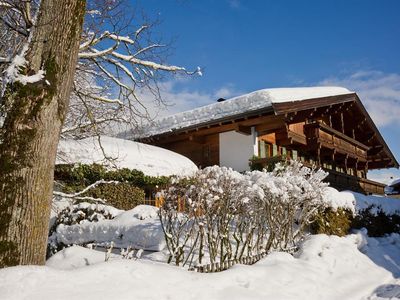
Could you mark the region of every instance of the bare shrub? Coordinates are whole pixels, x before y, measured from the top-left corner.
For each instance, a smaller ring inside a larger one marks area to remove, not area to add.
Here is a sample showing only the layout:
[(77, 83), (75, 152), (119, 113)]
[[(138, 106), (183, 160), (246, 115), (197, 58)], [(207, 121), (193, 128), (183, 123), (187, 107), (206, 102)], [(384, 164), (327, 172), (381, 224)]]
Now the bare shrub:
[[(326, 184), (322, 182), (327, 174), (321, 170), (308, 169), (298, 162), (292, 162), (286, 165), (278, 164), (273, 172), (255, 171), (241, 174), (228, 168), (215, 166), (199, 170), (192, 178), (174, 178), (171, 182), (170, 186), (164, 193), (165, 202), (159, 213), (170, 255), (168, 262), (174, 261), (176, 265), (201, 265), (207, 262), (222, 264), (230, 260), (237, 260), (243, 257), (259, 254), (274, 250), (292, 251), (303, 236), (317, 211), (324, 206), (322, 198), (322, 192)], [(178, 209), (183, 199), (185, 203), (185, 208), (183, 212)]]
[(266, 219), (269, 235), (265, 248), (266, 252), (272, 249), (283, 251), (293, 251), (300, 240), (303, 238), (305, 231), (312, 222), (318, 211), (324, 208), (323, 191), (327, 184), (322, 182), (327, 173), (320, 169), (316, 170), (303, 166), (300, 162), (292, 161), (287, 164), (278, 163), (272, 173), (255, 171), (251, 172), (251, 180), (264, 190), (263, 204), (263, 211), (266, 215)]

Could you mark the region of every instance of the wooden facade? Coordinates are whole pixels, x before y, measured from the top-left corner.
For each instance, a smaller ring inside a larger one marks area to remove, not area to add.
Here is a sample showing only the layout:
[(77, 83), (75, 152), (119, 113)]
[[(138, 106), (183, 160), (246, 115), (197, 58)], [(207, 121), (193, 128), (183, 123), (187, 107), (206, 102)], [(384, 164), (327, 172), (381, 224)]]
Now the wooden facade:
[(297, 159), (306, 164), (319, 166), (329, 172), (328, 181), (339, 190), (348, 189), (366, 193), (383, 194), (384, 185), (367, 179), (367, 170), (394, 167), (399, 167), (398, 163), (356, 94), (350, 94), (280, 103), (274, 103), (269, 107), (255, 111), (246, 112), (219, 120), (180, 129), (140, 139), (141, 141), (166, 148), (188, 157), (200, 167), (220, 164), (220, 134), (227, 132), (235, 132), (245, 135), (255, 134), (256, 138), (257, 158), (252, 160), (262, 164), (267, 164), (278, 157), (282, 159)]

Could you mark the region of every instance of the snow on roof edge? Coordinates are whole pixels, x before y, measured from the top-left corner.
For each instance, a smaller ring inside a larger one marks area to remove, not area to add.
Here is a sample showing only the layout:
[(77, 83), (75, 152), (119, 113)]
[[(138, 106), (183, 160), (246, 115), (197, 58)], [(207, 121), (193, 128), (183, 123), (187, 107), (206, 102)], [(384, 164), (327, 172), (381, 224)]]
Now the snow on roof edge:
[(327, 86), (322, 86), (318, 87), (308, 87), (280, 88), (264, 89), (231, 98), (221, 102), (212, 103), (208, 105), (161, 118), (154, 123), (143, 128), (143, 132), (138, 137), (143, 138), (165, 133), (202, 124), (220, 120), (224, 118), (242, 114), (246, 112), (252, 112), (270, 107), (274, 103), (293, 102), (319, 98), (339, 95), (352, 94), (353, 92), (343, 87)]

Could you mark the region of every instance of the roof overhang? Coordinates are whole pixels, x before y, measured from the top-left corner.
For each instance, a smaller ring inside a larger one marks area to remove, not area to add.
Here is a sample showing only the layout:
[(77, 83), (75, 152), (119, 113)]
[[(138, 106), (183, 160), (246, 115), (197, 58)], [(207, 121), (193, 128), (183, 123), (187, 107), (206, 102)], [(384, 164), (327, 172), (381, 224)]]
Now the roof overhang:
[(373, 148), (381, 148), (382, 157), (369, 161), (370, 165), (369, 166), (370, 169), (377, 169), (391, 167), (399, 168), (399, 164), (394, 155), (391, 151), (383, 137), (367, 111), (356, 93), (352, 93), (350, 94), (331, 96), (327, 97), (310, 99), (298, 101), (279, 103), (273, 103), (272, 105), (276, 115), (286, 115), (292, 113), (297, 113), (304, 111), (326, 107), (334, 105), (349, 103), (354, 103), (357, 108), (366, 120), (365, 125), (369, 127), (368, 129), (374, 133), (374, 138), (378, 144)]
[(180, 128), (138, 139), (140, 141), (148, 142), (167, 139), (169, 137), (185, 134), (196, 133), (223, 125), (235, 123), (246, 122), (248, 119), (271, 115), (280, 116), (286, 116), (289, 114), (306, 113), (307, 110), (314, 110), (332, 107), (340, 107), (341, 105), (353, 105), (366, 121), (365, 124), (369, 132), (373, 132), (373, 138), (375, 142), (374, 149), (382, 148), (379, 151), (379, 157), (375, 158), (369, 162), (369, 169), (375, 169), (393, 167), (399, 168), (399, 164), (370, 116), (356, 93), (344, 94), (310, 99), (287, 101), (279, 103), (273, 103), (269, 106), (260, 109), (244, 111), (238, 114), (229, 115), (222, 118), (200, 123), (190, 126)]

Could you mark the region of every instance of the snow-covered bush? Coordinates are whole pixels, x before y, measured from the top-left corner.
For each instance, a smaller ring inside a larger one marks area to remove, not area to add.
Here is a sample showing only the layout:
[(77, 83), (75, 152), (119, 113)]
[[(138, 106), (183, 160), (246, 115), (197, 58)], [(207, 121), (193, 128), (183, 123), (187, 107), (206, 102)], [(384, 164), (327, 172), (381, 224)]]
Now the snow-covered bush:
[[(213, 166), (200, 170), (191, 178), (177, 178), (172, 181), (170, 186), (164, 193), (165, 202), (160, 211), (160, 217), (165, 233), (168, 248), (171, 255), (169, 261), (174, 260), (176, 264), (196, 263), (203, 264), (206, 254), (211, 263), (218, 262), (222, 263), (227, 260), (241, 257), (245, 254), (261, 249), (263, 238), (257, 236), (265, 234), (266, 230), (258, 228), (265, 223), (258, 221), (256, 200), (260, 201), (262, 191), (248, 179), (248, 175), (243, 175), (229, 168)], [(178, 205), (183, 198), (185, 202), (185, 212), (178, 212)]]
[[(103, 247), (110, 247), (112, 242), (114, 248), (127, 248), (140, 249), (152, 251), (162, 251), (166, 246), (163, 232), (158, 215), (158, 208), (150, 205), (140, 205), (128, 211), (118, 210), (112, 207), (100, 205), (92, 205), (87, 203), (83, 205), (89, 209), (79, 209), (83, 204), (76, 205), (70, 210), (75, 212), (64, 219), (65, 223), (58, 222), (55, 226), (49, 238), (49, 250), (52, 250), (49, 255), (65, 247), (72, 245), (79, 245), (84, 246), (90, 244)], [(107, 218), (98, 217), (98, 214), (95, 218), (92, 209), (103, 210), (102, 206), (107, 214)], [(86, 214), (86, 218), (82, 220), (80, 216)]]
[[(223, 263), (228, 260), (238, 259), (244, 256), (262, 253), (272, 249), (281, 250), (291, 250), (303, 236), (305, 229), (310, 225), (316, 212), (325, 205), (322, 199), (323, 189), (327, 185), (321, 181), (325, 178), (326, 173), (320, 170), (316, 171), (305, 167), (299, 162), (292, 162), (286, 165), (278, 164), (273, 172), (259, 171), (254, 171), (242, 174), (225, 167), (209, 167), (198, 171), (192, 178), (177, 178), (172, 181), (170, 186), (164, 193), (165, 202), (160, 211), (160, 217), (170, 255), (169, 263), (174, 260), (177, 265), (184, 264), (202, 264), (207, 260), (212, 263)], [(178, 208), (183, 199), (185, 203), (185, 210), (180, 213)]]
[(328, 185), (322, 181), (328, 174), (322, 170), (316, 170), (303, 166), (299, 161), (291, 161), (288, 163), (277, 163), (273, 172), (266, 172), (254, 171), (249, 174), (250, 180), (259, 186), (264, 191), (263, 202), (263, 212), (266, 216), (267, 223), (269, 234), (267, 243), (265, 247), (266, 252), (272, 249), (278, 250), (291, 251), (304, 236), (304, 232), (313, 221), (316, 214), (326, 206), (323, 198), (324, 188)]
[(322, 234), (342, 236), (347, 235), (351, 229), (354, 216), (352, 212), (348, 209), (340, 207), (335, 209), (330, 207), (328, 207), (323, 210), (319, 211), (315, 217), (313, 222), (311, 225), (311, 234)]
[(62, 210), (58, 213), (53, 224), (50, 229), (49, 233), (48, 248), (48, 256), (64, 248), (66, 245), (57, 241), (55, 234), (56, 230), (59, 225), (68, 226), (78, 224), (82, 224), (86, 222), (97, 222), (101, 220), (107, 220), (112, 219), (116, 216), (122, 212), (122, 211), (113, 207), (108, 205), (98, 204), (93, 204), (85, 202), (74, 204), (75, 205), (68, 206)]
[(375, 195), (366, 195), (350, 191), (339, 191), (330, 187), (324, 188), (324, 200), (326, 207), (324, 211), (319, 212), (312, 226), (312, 233), (320, 233), (340, 235), (346, 234), (349, 230), (354, 229), (366, 228), (370, 236), (378, 237), (393, 233), (400, 233), (400, 202), (393, 198)]

